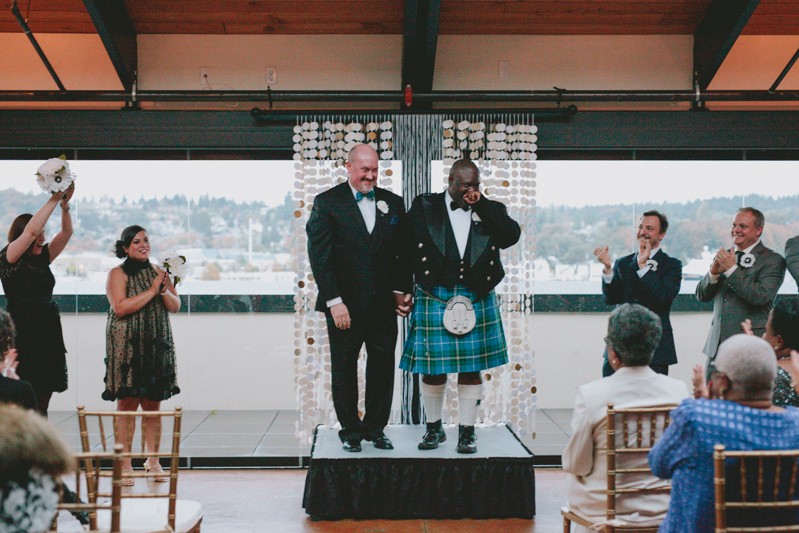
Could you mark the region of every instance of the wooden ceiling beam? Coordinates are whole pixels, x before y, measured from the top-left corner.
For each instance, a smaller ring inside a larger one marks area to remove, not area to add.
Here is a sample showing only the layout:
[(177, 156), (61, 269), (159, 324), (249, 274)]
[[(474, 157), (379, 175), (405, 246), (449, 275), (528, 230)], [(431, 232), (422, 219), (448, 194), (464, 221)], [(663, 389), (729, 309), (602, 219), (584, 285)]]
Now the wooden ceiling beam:
[(136, 31), (123, 0), (83, 0), (84, 4), (105, 47), (111, 61), (126, 92), (132, 91), (136, 79), (137, 65), (137, 48)]
[(402, 89), (410, 84), (415, 92), (427, 92), (432, 91), (435, 60), (440, 24), (441, 0), (405, 0), (405, 6), (403, 40), (402, 67)]
[(759, 0), (713, 0), (697, 30), (694, 35), (694, 48), (693, 52), (695, 80), (701, 90), (706, 90), (740, 34), (743, 30), (759, 3)]

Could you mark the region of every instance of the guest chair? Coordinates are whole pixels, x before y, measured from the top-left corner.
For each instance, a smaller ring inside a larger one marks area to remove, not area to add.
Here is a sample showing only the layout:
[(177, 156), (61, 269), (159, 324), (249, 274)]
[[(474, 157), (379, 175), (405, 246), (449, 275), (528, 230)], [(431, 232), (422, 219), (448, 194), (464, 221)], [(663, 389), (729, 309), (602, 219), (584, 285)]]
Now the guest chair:
[[(115, 445), (113, 453), (99, 452), (78, 453), (74, 455), (77, 463), (74, 478), (74, 492), (86, 501), (68, 503), (63, 500), (63, 490), (61, 500), (58, 505), (58, 511), (64, 510), (70, 512), (88, 512), (90, 531), (98, 531), (98, 512), (103, 511), (110, 513), (109, 518), (109, 533), (120, 533), (121, 486), (122, 474), (123, 449), (122, 445)], [(101, 464), (111, 461), (111, 472), (104, 472)], [(51, 531), (58, 531), (58, 516), (56, 514)], [(110, 483), (102, 483), (101, 478), (110, 477)]]
[(714, 450), (714, 469), (716, 532), (799, 532), (799, 454), (799, 450), (771, 451), (727, 451), (723, 445), (715, 445)]
[(654, 524), (645, 526), (621, 524), (616, 518), (617, 506), (617, 498), (622, 497), (631, 499), (645, 494), (670, 493), (671, 487), (670, 482), (663, 480), (651, 487), (640, 483), (641, 479), (647, 476), (655, 478), (647, 462), (647, 455), (671, 422), (670, 414), (676, 405), (641, 408), (614, 409), (614, 404), (609, 403), (607, 408), (606, 425), (607, 503), (606, 517), (598, 524), (566, 507), (561, 508), (564, 533), (571, 533), (571, 521), (586, 527), (596, 526), (599, 530), (607, 533), (622, 532), (641, 532), (656, 533), (659, 526)]
[[(122, 486), (126, 480), (135, 480), (138, 486), (127, 487), (122, 491), (121, 504), (121, 530), (127, 533), (173, 532), (178, 533), (199, 533), (203, 515), (201, 503), (195, 501), (178, 499), (177, 494), (182, 408), (177, 407), (172, 411), (87, 411), (84, 406), (78, 406), (81, 445), (84, 452), (99, 446), (105, 451), (120, 427), (126, 427), (128, 438), (127, 446), (128, 452), (123, 452), (121, 456), (131, 458), (135, 468), (149, 457), (168, 458), (169, 464), (164, 473), (149, 471), (122, 472)], [(155, 440), (159, 448), (155, 451), (145, 450), (141, 424), (155, 418), (161, 421)], [(164, 447), (169, 451), (160, 452), (162, 424), (168, 430), (171, 423), (171, 437)], [(111, 526), (111, 516), (106, 513), (99, 513), (98, 520), (100, 529), (108, 531)], [(137, 425), (141, 427), (136, 431), (142, 438), (141, 444), (134, 447), (132, 436)], [(155, 478), (168, 476), (168, 487), (161, 487), (154, 482)]]

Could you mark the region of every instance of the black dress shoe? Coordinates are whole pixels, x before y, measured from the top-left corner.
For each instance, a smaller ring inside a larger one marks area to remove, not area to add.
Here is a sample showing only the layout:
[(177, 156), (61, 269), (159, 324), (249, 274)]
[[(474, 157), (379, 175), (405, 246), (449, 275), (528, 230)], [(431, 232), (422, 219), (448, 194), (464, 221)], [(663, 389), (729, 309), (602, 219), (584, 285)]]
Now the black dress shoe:
[(348, 452), (361, 452), (362, 448), (359, 440), (353, 439), (350, 439), (343, 441), (343, 449)]
[(389, 438), (385, 434), (381, 434), (373, 439), (371, 439), (375, 447), (376, 448), (386, 450), (390, 450), (394, 449), (393, 444)]
[(435, 422), (426, 424), (427, 430), (423, 437), (422, 441), (418, 445), (418, 449), (425, 450), (435, 449), (442, 443), (446, 441), (446, 434), (443, 429), (441, 419)]
[(476, 442), (475, 430), (474, 426), (467, 426), (459, 425), (459, 434), (457, 447), (456, 449), (457, 453), (468, 454), (476, 453), (477, 449), (475, 442)]

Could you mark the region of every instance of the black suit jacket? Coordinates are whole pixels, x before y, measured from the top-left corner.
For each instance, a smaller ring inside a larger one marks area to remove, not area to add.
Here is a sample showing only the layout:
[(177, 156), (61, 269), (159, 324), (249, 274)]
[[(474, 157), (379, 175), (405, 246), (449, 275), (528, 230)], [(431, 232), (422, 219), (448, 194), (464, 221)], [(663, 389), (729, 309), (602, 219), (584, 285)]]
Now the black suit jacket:
[(651, 269), (641, 278), (638, 274), (637, 254), (628, 255), (617, 260), (613, 269), (613, 278), (610, 284), (602, 282), (602, 289), (605, 302), (609, 304), (635, 303), (645, 306), (661, 318), (662, 336), (653, 356), (651, 364), (660, 365), (669, 365), (676, 364), (677, 360), (672, 327), (670, 321), (670, 311), (673, 301), (679, 293), (682, 277), (682, 263), (660, 250), (651, 258), (658, 263), (656, 271)]
[[(311, 214), (306, 226), (309, 261), (319, 290), (315, 309), (329, 314), (326, 302), (341, 296), (351, 316), (355, 318), (376, 311), (394, 314), (393, 288), (397, 277), (397, 265), (399, 230), (400, 223), (405, 213), (402, 197), (380, 188), (375, 188), (376, 218), (374, 230), (370, 235), (349, 185), (345, 182), (320, 194), (315, 198)], [(387, 212), (380, 211), (384, 205)]]
[[(403, 285), (398, 288), (404, 292), (410, 292), (414, 275), (417, 284), (425, 285), (425, 280), (437, 280), (446, 263), (445, 243), (448, 219), (443, 193), (423, 194), (416, 197), (408, 214), (405, 226), (403, 252)], [(485, 295), (501, 281), (505, 274), (500, 258), (500, 249), (507, 248), (518, 242), (521, 230), (518, 224), (508, 216), (506, 207), (500, 202), (489, 200), (483, 196), (472, 207), (474, 215), (469, 236), (469, 275), (464, 284), (480, 296)]]
[(37, 408), (37, 404), (33, 388), (27, 381), (20, 380), (16, 380), (0, 376), (0, 402), (5, 403), (10, 403), (15, 404), (27, 409), (34, 410)]

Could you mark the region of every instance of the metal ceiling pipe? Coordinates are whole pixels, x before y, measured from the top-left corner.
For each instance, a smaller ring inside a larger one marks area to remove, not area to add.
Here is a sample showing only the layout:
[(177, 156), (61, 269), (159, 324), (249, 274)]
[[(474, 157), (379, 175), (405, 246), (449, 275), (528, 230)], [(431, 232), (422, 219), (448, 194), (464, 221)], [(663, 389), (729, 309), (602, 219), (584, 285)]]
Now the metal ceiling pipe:
[[(435, 91), (413, 94), (414, 102), (427, 102), (444, 104), (461, 103), (487, 103), (574, 102), (697, 102), (697, 93), (693, 90), (655, 90), (645, 91), (581, 90), (577, 91), (559, 90), (555, 91)], [(255, 101), (276, 103), (287, 102), (325, 103), (330, 102), (369, 103), (394, 103), (400, 106), (404, 99), (403, 91), (187, 91), (177, 90), (151, 91), (138, 89), (134, 99), (139, 102), (230, 102)], [(64, 102), (115, 102), (131, 100), (132, 94), (123, 91), (0, 91), (0, 101), (28, 102), (41, 101)], [(763, 91), (709, 91), (700, 93), (699, 100), (707, 102), (716, 101), (742, 101), (758, 102), (799, 101), (799, 91)]]
[(38, 43), (26, 21), (18, 8), (16, 0), (13, 0), (10, 7), (12, 13), (17, 20), (24, 33), (25, 33), (39, 56), (44, 65), (61, 91), (66, 91), (66, 89), (46, 56)]

